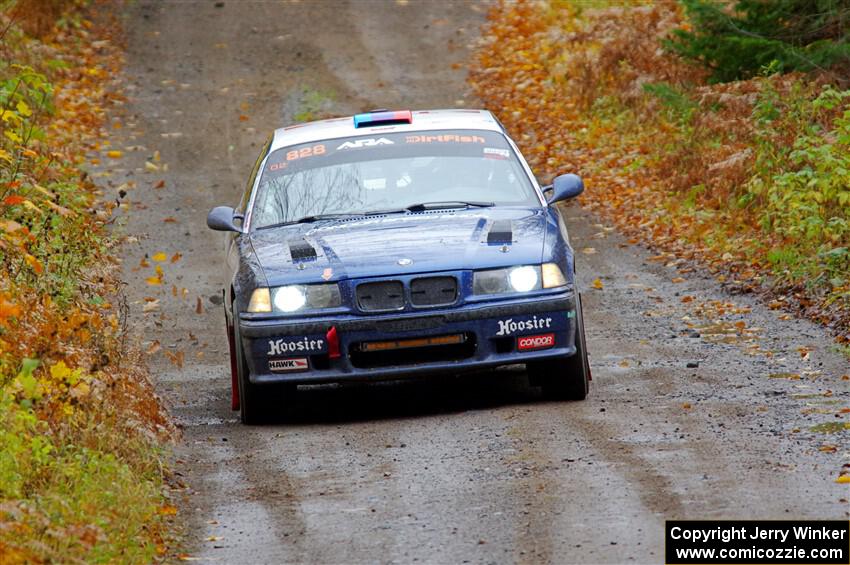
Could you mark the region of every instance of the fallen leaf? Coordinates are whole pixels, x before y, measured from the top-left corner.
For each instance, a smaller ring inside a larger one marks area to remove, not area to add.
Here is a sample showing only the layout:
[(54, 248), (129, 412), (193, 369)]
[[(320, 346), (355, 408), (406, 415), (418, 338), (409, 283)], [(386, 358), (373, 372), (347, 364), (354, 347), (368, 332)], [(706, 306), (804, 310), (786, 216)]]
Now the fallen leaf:
[(165, 187), (165, 182), (164, 180), (160, 180), (155, 184), (153, 188), (156, 189), (161, 189)]
[(43, 203), (48, 207), (61, 216), (65, 217), (69, 216), (74, 215), (74, 212), (69, 209), (54, 203), (54, 202), (47, 200), (46, 199)]
[(845, 484), (850, 483), (850, 475), (841, 475), (834, 481), (837, 483), (841, 484)]
[(195, 310), (197, 315), (198, 313), (199, 315), (204, 313), (203, 303), (201, 298), (197, 297), (196, 308)]
[(681, 277), (676, 277), (672, 279), (671, 282), (676, 283), (681, 283), (685, 282), (685, 279)]
[(603, 290), (603, 285), (602, 281), (598, 278), (597, 278), (593, 281), (592, 285), (595, 289), (599, 290)]
[(182, 258), (182, 254), (178, 252), (177, 252), (171, 257), (170, 262), (173, 263), (174, 263), (178, 261)]
[(152, 257), (153, 260), (158, 262), (162, 262), (166, 261), (168, 257), (166, 253), (164, 252), (156, 252)]
[(113, 159), (118, 159), (122, 157), (123, 155), (121, 151), (119, 150), (111, 150), (107, 152), (107, 156)]
[(21, 310), (18, 305), (8, 301), (0, 295), (0, 325), (5, 325), (5, 320), (10, 317), (16, 318), (20, 316)]
[(150, 345), (145, 351), (146, 354), (151, 355), (157, 352), (161, 349), (161, 345), (159, 340), (154, 340)]
[(44, 212), (30, 200), (24, 199), (20, 204), (29, 210), (30, 210), (40, 215), (44, 215)]
[(183, 351), (179, 351), (175, 352), (166, 351), (165, 354), (174, 365), (181, 369), (182, 369), (184, 362), (184, 358), (185, 356)]
[(42, 263), (31, 254), (26, 254), (25, 259), (26, 263), (30, 266), (36, 274), (41, 274), (43, 271), (43, 267)]
[(150, 285), (157, 286), (162, 284), (162, 280), (160, 276), (153, 276), (145, 279), (146, 283)]

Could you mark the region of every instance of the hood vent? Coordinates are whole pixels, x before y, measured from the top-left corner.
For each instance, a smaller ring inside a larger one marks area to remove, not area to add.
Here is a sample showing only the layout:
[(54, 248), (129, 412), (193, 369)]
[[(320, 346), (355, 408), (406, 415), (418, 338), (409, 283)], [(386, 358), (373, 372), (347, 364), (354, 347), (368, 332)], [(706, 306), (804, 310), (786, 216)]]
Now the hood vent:
[(491, 226), (487, 234), (487, 244), (505, 244), (512, 243), (513, 239), (512, 228), (512, 224), (510, 220), (495, 220)]
[(290, 242), (289, 247), (292, 260), (295, 261), (300, 260), (315, 259), (317, 256), (316, 250), (305, 240), (303, 239), (298, 241)]

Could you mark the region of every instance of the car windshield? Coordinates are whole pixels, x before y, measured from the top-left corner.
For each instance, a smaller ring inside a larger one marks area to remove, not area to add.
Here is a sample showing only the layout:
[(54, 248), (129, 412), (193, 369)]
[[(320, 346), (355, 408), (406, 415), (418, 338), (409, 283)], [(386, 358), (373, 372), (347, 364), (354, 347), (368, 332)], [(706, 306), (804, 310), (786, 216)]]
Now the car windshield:
[(385, 133), (322, 141), (282, 148), (272, 152), (266, 160), (253, 207), (251, 223), (255, 229), (308, 219), (375, 212), (395, 212), (417, 205), (422, 209), (471, 205), (540, 205), (529, 179), (505, 137), (498, 132), (471, 130), (448, 130), (407, 133)]

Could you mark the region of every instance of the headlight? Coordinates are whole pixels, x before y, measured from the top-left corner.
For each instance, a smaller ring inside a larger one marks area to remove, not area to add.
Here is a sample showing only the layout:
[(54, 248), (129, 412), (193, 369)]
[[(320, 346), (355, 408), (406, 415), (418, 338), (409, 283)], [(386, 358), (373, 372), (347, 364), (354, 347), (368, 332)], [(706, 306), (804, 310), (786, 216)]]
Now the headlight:
[(525, 266), (512, 269), (508, 273), (508, 280), (512, 289), (518, 292), (527, 292), (539, 288), (540, 279), (539, 268), (530, 266)]
[(273, 301), (275, 309), (284, 312), (293, 312), (304, 307), (307, 301), (307, 296), (303, 286), (285, 286), (275, 289)]
[(474, 295), (482, 295), (529, 292), (543, 288), (553, 288), (562, 287), (568, 284), (559, 266), (554, 263), (547, 263), (540, 266), (530, 265), (499, 269), (477, 271), (474, 273), (473, 290)]
[(477, 271), (474, 273), (473, 290), (475, 295), (492, 294), (501, 294), (513, 292), (525, 292), (540, 289), (540, 266), (520, 266), (509, 268)]
[(341, 301), (338, 285), (333, 282), (328, 284), (298, 285), (290, 285), (270, 289), (266, 288), (259, 288), (254, 291), (249, 302), (248, 311), (253, 313), (279, 311), (278, 312), (290, 313), (305, 309), (319, 309), (340, 307)]

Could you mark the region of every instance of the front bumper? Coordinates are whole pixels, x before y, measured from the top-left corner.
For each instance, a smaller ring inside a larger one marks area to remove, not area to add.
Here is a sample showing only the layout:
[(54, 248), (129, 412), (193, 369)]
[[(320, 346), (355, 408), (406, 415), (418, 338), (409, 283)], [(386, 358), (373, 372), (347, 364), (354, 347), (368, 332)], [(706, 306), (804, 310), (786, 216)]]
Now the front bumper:
[[(478, 304), (468, 304), (458, 308), (423, 312), (371, 315), (354, 315), (301, 318), (248, 319), (243, 315), (238, 322), (249, 371), (249, 380), (254, 383), (291, 383), (308, 384), (361, 380), (385, 380), (430, 373), (454, 373), (575, 355), (576, 307), (573, 292), (564, 292), (543, 297), (516, 299)], [(463, 343), (395, 350), (391, 352), (364, 352), (363, 343), (439, 337), (462, 336)], [(335, 327), (339, 345), (339, 356), (335, 357), (329, 343), (328, 331)], [(529, 336), (540, 336), (536, 341)]]

